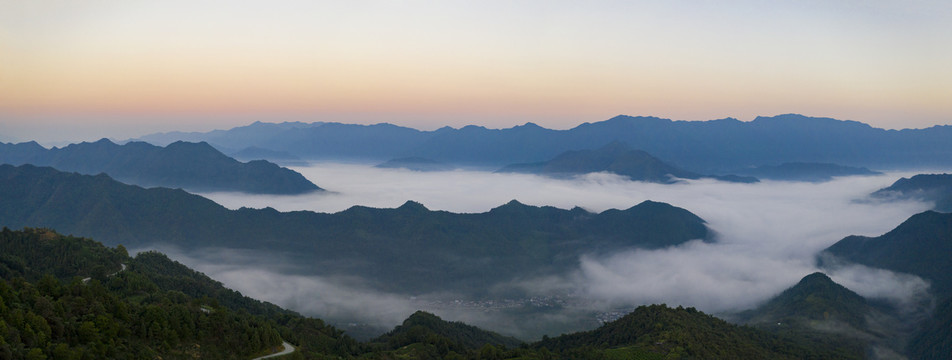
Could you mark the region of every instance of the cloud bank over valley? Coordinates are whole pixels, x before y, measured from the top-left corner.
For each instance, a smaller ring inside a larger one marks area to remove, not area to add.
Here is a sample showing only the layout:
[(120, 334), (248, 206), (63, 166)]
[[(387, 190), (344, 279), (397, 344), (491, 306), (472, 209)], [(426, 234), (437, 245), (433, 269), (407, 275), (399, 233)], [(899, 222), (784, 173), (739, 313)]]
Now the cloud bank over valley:
[[(385, 208), (397, 207), (409, 200), (420, 202), (429, 209), (468, 213), (484, 212), (514, 199), (530, 205), (569, 208), (579, 206), (592, 212), (628, 208), (645, 200), (665, 202), (688, 210), (703, 218), (716, 234), (714, 242), (692, 241), (679, 246), (656, 250), (631, 250), (608, 254), (589, 254), (579, 259), (579, 268), (571, 273), (543, 278), (516, 278), (513, 282), (496, 285), (501, 294), (514, 289), (533, 297), (569, 299), (548, 315), (554, 321), (572, 322), (570, 313), (605, 312), (652, 303), (693, 306), (707, 312), (724, 313), (753, 308), (816, 270), (816, 253), (848, 235), (876, 236), (889, 231), (913, 214), (929, 209), (931, 204), (911, 201), (885, 203), (867, 198), (868, 194), (910, 174), (893, 173), (877, 176), (839, 178), (823, 183), (768, 181), (752, 184), (727, 183), (711, 180), (686, 181), (673, 185), (633, 182), (611, 174), (592, 174), (570, 179), (555, 179), (531, 175), (464, 170), (437, 172), (416, 172), (398, 169), (381, 169), (359, 164), (320, 163), (294, 169), (331, 192), (296, 196), (267, 196), (227, 193), (201, 194), (227, 207), (271, 207), (281, 211), (304, 210), (335, 213), (356, 205)], [(379, 326), (393, 326), (417, 309), (430, 310), (453, 320), (460, 320), (518, 336), (540, 336), (526, 326), (505, 321), (504, 310), (492, 311), (476, 306), (452, 306), (453, 294), (396, 294), (377, 291), (355, 278), (302, 275), (281, 265), (280, 256), (272, 258), (250, 254), (175, 254), (174, 249), (159, 249), (246, 294), (312, 315), (352, 320)], [(929, 285), (916, 277), (854, 266), (827, 271), (833, 279), (861, 295), (903, 304), (920, 297)]]

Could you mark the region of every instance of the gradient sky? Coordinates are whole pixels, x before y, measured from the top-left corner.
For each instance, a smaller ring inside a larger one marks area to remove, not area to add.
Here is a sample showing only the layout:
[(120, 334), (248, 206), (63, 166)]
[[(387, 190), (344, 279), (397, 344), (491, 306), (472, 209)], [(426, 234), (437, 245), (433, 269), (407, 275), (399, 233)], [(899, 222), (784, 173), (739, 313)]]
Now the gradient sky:
[(861, 121), (882, 128), (918, 128), (952, 123), (952, 1), (813, 0), (795, 1), (518, 1), (260, 1), (0, 0), (0, 141), (52, 141), (131, 137), (157, 131), (226, 129), (256, 121), (334, 121), (360, 123), (388, 122), (423, 129), (471, 124), (500, 128), (532, 121), (549, 128), (566, 128), (623, 114), (697, 120), (733, 117), (743, 120), (789, 112)]

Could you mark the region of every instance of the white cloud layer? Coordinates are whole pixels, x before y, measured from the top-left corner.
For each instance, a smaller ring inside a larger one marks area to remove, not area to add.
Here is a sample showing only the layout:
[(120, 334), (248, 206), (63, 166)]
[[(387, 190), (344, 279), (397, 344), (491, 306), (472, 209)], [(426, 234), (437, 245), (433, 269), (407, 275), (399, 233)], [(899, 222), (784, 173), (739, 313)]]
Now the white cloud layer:
[[(282, 211), (301, 210), (337, 212), (355, 205), (394, 208), (409, 200), (419, 201), (430, 209), (457, 212), (483, 212), (514, 199), (532, 205), (549, 205), (562, 208), (580, 206), (591, 211), (630, 207), (649, 199), (683, 207), (703, 218), (717, 235), (715, 243), (691, 242), (664, 250), (634, 250), (603, 256), (581, 257), (579, 269), (565, 278), (529, 279), (500, 286), (517, 286), (541, 295), (570, 291), (601, 311), (652, 303), (691, 306), (710, 312), (724, 312), (751, 308), (795, 284), (800, 279), (816, 270), (815, 254), (848, 235), (878, 236), (892, 229), (913, 214), (929, 209), (931, 204), (910, 201), (885, 203), (867, 200), (866, 195), (908, 174), (840, 178), (824, 183), (766, 181), (755, 184), (735, 184), (704, 179), (671, 185), (632, 182), (610, 174), (593, 174), (573, 179), (554, 179), (532, 175), (498, 174), (482, 171), (417, 172), (374, 168), (366, 165), (322, 163), (294, 169), (333, 193), (296, 196), (272, 196), (220, 193), (202, 194), (229, 208), (270, 206)], [(381, 323), (398, 324), (416, 305), (404, 295), (386, 294), (339, 279), (281, 275), (281, 271), (242, 267), (212, 266), (199, 260), (190, 264), (246, 294), (318, 316), (343, 315), (350, 311)], [(862, 267), (840, 267), (831, 276), (841, 284), (865, 296), (881, 298), (900, 303), (916, 297), (928, 287), (920, 278)], [(456, 320), (472, 317), (458, 314)], [(363, 309), (382, 309), (369, 313)]]

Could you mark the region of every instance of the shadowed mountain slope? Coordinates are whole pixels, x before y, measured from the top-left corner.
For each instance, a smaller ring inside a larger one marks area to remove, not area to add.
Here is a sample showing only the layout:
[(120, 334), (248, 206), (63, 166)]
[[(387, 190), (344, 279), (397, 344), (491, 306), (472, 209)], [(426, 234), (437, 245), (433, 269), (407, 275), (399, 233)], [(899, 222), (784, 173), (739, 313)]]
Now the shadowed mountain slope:
[(927, 211), (912, 216), (894, 229), (878, 237), (854, 236), (846, 237), (823, 251), (843, 260), (872, 267), (916, 275), (930, 281), (934, 292), (942, 298), (952, 295), (952, 263), (949, 256), (952, 252), (952, 214)]
[(942, 212), (952, 212), (952, 174), (919, 174), (908, 178), (901, 178), (888, 187), (878, 190), (871, 195), (874, 197), (884, 199), (913, 199), (925, 201), (930, 201), (935, 203), (934, 210)]

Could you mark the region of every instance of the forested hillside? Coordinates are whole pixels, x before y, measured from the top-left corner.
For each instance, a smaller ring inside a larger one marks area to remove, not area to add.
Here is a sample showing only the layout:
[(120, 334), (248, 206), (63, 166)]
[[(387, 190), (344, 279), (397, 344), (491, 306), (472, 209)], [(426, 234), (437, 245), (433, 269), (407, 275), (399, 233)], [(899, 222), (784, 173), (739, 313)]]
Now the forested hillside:
[[(275, 306), (244, 297), (210, 279), (160, 255), (151, 253), (130, 258), (121, 246), (111, 250), (91, 240), (60, 235), (49, 230), (33, 229), (14, 231), (4, 228), (0, 233), (0, 247), (3, 251), (3, 275), (0, 281), (0, 359), (92, 359), (109, 358), (222, 359), (245, 358), (268, 353), (284, 339), (302, 345), (298, 356), (351, 355), (361, 350), (360, 345), (319, 320), (305, 318)], [(174, 271), (162, 274), (153, 273), (157, 267)], [(152, 282), (153, 277), (170, 280), (163, 283)]]

